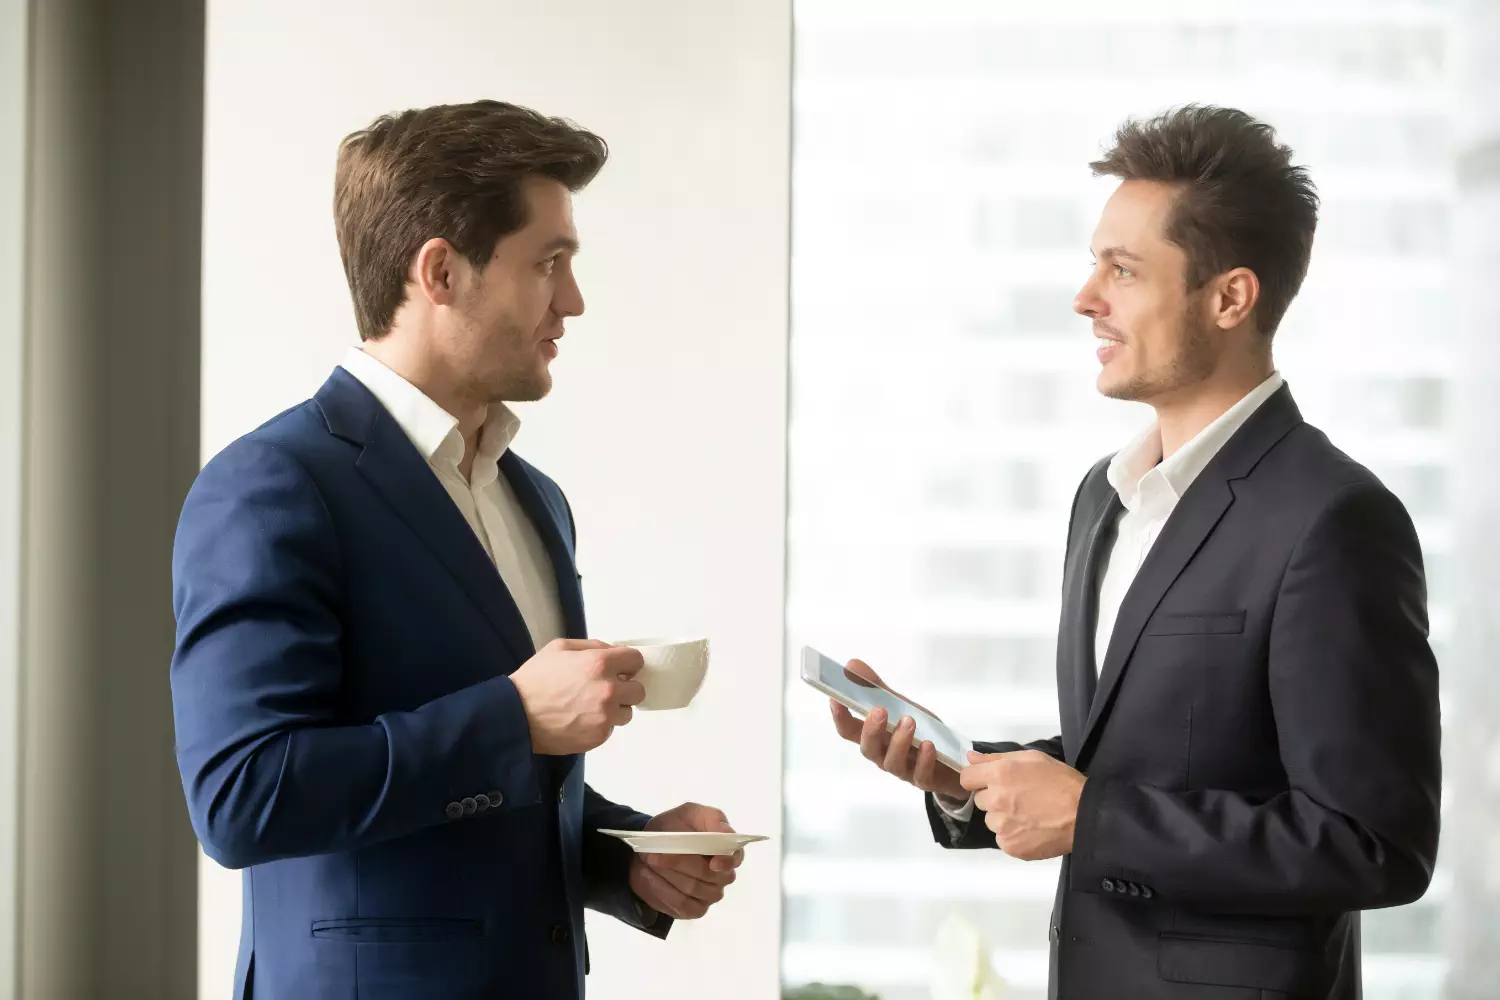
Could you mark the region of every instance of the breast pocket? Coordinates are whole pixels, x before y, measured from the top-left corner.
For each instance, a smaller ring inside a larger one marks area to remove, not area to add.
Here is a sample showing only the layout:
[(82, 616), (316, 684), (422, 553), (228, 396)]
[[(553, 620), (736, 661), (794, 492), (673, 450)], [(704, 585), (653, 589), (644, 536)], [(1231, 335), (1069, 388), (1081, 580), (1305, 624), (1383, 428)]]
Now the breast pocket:
[(1247, 613), (1243, 610), (1210, 612), (1177, 612), (1156, 614), (1149, 622), (1145, 634), (1151, 636), (1234, 635), (1244, 633)]

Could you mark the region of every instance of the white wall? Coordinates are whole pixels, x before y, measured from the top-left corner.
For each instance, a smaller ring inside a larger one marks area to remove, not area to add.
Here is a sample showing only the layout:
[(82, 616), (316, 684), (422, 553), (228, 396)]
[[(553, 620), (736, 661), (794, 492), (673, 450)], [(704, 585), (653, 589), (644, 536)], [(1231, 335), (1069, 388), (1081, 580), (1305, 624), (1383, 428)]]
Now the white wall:
[[(567, 490), (580, 525), (580, 565), (595, 636), (694, 631), (712, 637), (714, 664), (699, 702), (681, 714), (643, 715), (589, 761), (591, 784), (650, 812), (689, 799), (721, 805), (739, 828), (778, 838), (753, 848), (730, 898), (702, 924), (680, 926), (664, 945), (601, 920), (591, 924), (591, 998), (773, 998), (778, 983), (780, 787), (791, 11), (789, 0), (578, 0), (565, 4), (263, 0), (210, 3), (207, 56), (202, 449), (206, 458), (257, 423), (314, 391), (355, 335), (330, 219), (332, 172), (337, 140), (385, 110), (493, 96), (571, 118), (603, 135), (614, 150), (609, 166), (575, 206), (585, 251), (577, 264), (589, 310), (564, 340), (554, 396), (527, 411), (517, 450), (552, 474)], [(239, 911), (239, 877), (205, 864), (201, 892), (202, 997), (228, 997)]]

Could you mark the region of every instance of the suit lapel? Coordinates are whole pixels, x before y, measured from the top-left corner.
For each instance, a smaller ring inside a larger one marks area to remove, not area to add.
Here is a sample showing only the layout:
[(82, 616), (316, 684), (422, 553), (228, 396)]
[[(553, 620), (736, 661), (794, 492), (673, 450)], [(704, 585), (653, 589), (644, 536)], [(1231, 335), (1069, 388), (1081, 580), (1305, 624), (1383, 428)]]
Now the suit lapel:
[(1148, 619), (1235, 501), (1233, 482), (1248, 476), (1259, 460), (1303, 419), (1285, 385), (1257, 409), (1192, 483), (1165, 524), (1124, 598), (1109, 641), (1096, 692), (1080, 738), (1074, 763), (1084, 760), (1101, 721), (1107, 713)]
[(1071, 760), (1075, 759), (1095, 695), (1097, 667), (1095, 661), (1095, 632), (1097, 625), (1098, 579), (1104, 556), (1112, 544), (1118, 519), (1123, 507), (1115, 491), (1111, 487), (1094, 507), (1083, 545), (1071, 552), (1065, 569), (1064, 592), (1065, 621), (1060, 680), (1065, 696), (1063, 701), (1070, 716), (1063, 720), (1064, 742)]
[(360, 382), (342, 369), (336, 369), (316, 397), (333, 433), (363, 447), (355, 467), (447, 569), (510, 650), (519, 665), (535, 653), (526, 624), (495, 567), (454, 502), (396, 422)]
[[(579, 579), (577, 574), (571, 538), (565, 539), (561, 525), (571, 517), (564, 509), (550, 504), (541, 487), (539, 474), (507, 448), (499, 461), (500, 472), (509, 484), (520, 506), (537, 531), (548, 553), (554, 572), (566, 637), (582, 639), (587, 637)], [(559, 786), (566, 782), (582, 757), (578, 755), (549, 757), (549, 765)]]
[(538, 532), (546, 548), (554, 571), (566, 634), (570, 638), (587, 638), (581, 591), (571, 540), (564, 537), (562, 525), (569, 515), (548, 502), (533, 470), (508, 449), (501, 457), (500, 468), (522, 508)]
[(1233, 495), (1227, 482), (1202, 475), (1189, 489), (1169, 518), (1125, 596), (1112, 631), (1094, 699), (1080, 739), (1078, 758), (1082, 758), (1089, 739), (1111, 701), (1146, 622), (1233, 501)]

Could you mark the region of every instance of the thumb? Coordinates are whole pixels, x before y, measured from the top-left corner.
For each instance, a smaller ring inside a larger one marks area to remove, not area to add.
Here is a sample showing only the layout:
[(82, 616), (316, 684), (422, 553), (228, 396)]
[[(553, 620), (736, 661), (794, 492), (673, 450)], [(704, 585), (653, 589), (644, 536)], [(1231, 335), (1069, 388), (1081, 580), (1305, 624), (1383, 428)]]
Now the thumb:
[(864, 661), (857, 659), (851, 659), (845, 666), (846, 674), (873, 684), (884, 688), (884, 683), (876, 672)]
[(563, 651), (579, 651), (609, 648), (609, 644), (598, 640), (563, 638), (558, 638), (548, 645)]
[(734, 832), (724, 813), (719, 809), (694, 803), (688, 803), (683, 806), (683, 817), (690, 829), (709, 832)]

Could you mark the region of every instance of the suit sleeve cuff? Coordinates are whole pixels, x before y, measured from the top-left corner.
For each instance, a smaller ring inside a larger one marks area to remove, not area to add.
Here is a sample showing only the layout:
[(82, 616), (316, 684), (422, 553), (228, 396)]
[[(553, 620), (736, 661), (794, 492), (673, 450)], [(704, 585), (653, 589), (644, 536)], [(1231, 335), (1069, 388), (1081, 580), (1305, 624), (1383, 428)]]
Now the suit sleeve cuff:
[[(483, 795), (488, 808), (506, 810), (536, 805), (540, 800), (539, 782), (528, 722), (519, 694), (508, 677), (497, 677), (437, 699), (412, 712), (391, 713), (378, 718), (393, 748), (416, 746), (429, 748), (425, 756), (411, 753), (391, 752), (392, 784), (395, 788), (421, 787), (438, 819), (459, 820), (473, 815), (478, 798)], [(401, 773), (403, 767), (416, 768), (425, 761), (427, 773)], [(435, 759), (443, 761), (443, 770), (434, 773), (429, 764)]]
[(1101, 777), (1088, 777), (1085, 782), (1080, 798), (1075, 824), (1072, 864), (1075, 880), (1080, 874), (1088, 873), (1092, 878), (1103, 865), (1103, 860), (1100, 856), (1099, 821), (1109, 792), (1109, 779)]
[(956, 800), (934, 793), (933, 798), (938, 807), (946, 817), (955, 821), (960, 824), (967, 825), (974, 813), (974, 795), (971, 793), (966, 800)]

